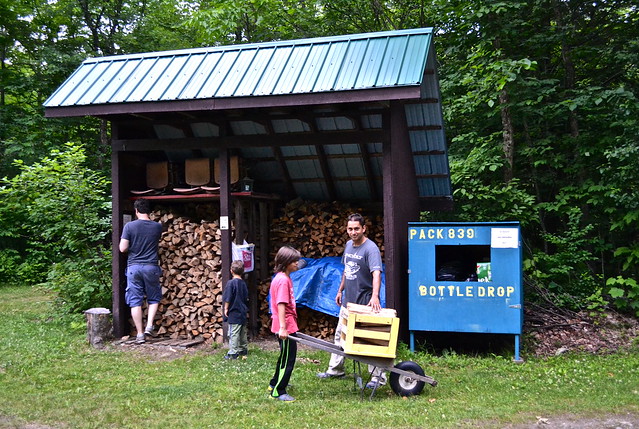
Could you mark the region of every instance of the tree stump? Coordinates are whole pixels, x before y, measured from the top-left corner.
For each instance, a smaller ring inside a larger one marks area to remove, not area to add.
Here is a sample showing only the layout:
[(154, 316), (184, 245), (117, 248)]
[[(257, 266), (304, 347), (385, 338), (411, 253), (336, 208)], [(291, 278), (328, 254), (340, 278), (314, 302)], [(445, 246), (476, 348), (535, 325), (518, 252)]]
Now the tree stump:
[(111, 313), (109, 309), (103, 308), (94, 308), (84, 311), (87, 319), (87, 341), (94, 347), (99, 348), (103, 347), (105, 342), (109, 341), (112, 337), (112, 328)]

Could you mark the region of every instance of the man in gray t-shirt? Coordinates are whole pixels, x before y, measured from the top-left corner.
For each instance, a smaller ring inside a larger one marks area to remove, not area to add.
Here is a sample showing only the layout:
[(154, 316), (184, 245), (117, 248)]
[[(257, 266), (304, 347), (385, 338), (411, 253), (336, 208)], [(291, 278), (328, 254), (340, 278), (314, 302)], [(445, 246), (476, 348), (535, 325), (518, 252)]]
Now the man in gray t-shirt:
[[(341, 322), (349, 316), (346, 309), (348, 302), (371, 306), (376, 313), (381, 309), (379, 296), (381, 284), (382, 263), (380, 250), (374, 242), (366, 237), (366, 228), (364, 218), (359, 214), (353, 214), (348, 217), (347, 232), (350, 238), (345, 247), (342, 259), (345, 268), (335, 300), (340, 307), (340, 312), (334, 340), (335, 344), (342, 347), (341, 335), (345, 327)], [(316, 374), (319, 378), (344, 377), (344, 356), (332, 354), (327, 371)], [(376, 369), (372, 374), (371, 382), (367, 384), (367, 388), (375, 388), (386, 383), (385, 373)]]
[[(128, 253), (126, 274), (127, 278), (127, 287), (125, 293), (125, 299), (131, 310), (131, 315), (137, 330), (136, 343), (141, 344), (145, 342), (145, 335), (155, 336), (153, 323), (161, 298), (161, 287), (160, 283), (161, 271), (159, 264), (158, 245), (162, 232), (161, 224), (150, 219), (150, 204), (148, 200), (140, 199), (133, 202), (137, 220), (127, 223), (124, 227), (118, 249), (123, 253)], [(142, 331), (143, 321), (142, 305), (145, 297), (148, 305), (148, 315), (146, 328)]]
[(355, 244), (353, 240), (349, 240), (346, 245), (342, 259), (343, 264), (345, 265), (342, 281), (343, 287), (339, 286), (342, 291), (341, 306), (346, 307), (348, 303), (354, 303), (362, 305), (372, 305), (377, 312), (379, 309), (379, 289), (381, 282), (381, 273), (382, 267), (381, 254), (376, 244), (361, 234), (362, 239), (359, 244)]

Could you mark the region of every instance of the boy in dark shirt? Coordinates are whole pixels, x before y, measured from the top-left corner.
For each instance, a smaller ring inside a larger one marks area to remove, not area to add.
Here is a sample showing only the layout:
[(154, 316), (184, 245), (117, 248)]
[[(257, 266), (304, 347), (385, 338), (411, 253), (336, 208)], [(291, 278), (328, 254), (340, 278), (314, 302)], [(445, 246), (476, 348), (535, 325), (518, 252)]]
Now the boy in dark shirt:
[(226, 285), (223, 292), (223, 315), (229, 326), (229, 349), (224, 359), (236, 359), (240, 356), (246, 356), (248, 351), (247, 327), (248, 295), (248, 288), (242, 277), (244, 273), (244, 263), (240, 260), (236, 260), (231, 263), (230, 270), (232, 277)]

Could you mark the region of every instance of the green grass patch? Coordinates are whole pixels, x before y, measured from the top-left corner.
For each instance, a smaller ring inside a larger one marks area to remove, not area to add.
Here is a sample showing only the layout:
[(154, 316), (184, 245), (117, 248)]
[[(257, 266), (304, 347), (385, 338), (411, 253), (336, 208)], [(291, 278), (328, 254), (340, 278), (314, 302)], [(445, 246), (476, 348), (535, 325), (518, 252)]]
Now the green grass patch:
[(592, 416), (639, 411), (639, 352), (603, 356), (581, 355), (564, 356), (548, 359), (529, 359), (523, 364), (512, 363), (511, 356), (470, 356), (451, 353), (441, 356), (409, 352), (405, 346), (400, 347), (400, 358), (417, 362), (440, 383), (435, 389), (427, 385), (421, 395), (409, 398), (398, 397), (387, 387), (383, 387), (372, 400), (361, 400), (352, 378), (337, 380), (319, 380), (314, 375), (325, 368), (329, 354), (315, 350), (300, 350), (290, 393), (298, 399), (295, 403), (281, 403), (268, 397), (266, 388), (277, 358), (277, 352), (262, 350), (252, 345), (247, 360), (229, 361), (222, 359), (225, 349), (209, 350), (183, 355), (176, 359), (157, 359), (146, 354), (112, 348), (97, 351), (87, 344), (85, 328), (79, 321), (50, 319), (50, 298), (45, 291), (34, 288), (1, 287), (0, 295), (0, 427), (17, 427), (26, 423), (75, 428), (182, 428), (323, 427), (376, 428), (482, 426), (502, 427), (511, 423), (536, 420), (535, 416), (549, 417), (562, 414)]

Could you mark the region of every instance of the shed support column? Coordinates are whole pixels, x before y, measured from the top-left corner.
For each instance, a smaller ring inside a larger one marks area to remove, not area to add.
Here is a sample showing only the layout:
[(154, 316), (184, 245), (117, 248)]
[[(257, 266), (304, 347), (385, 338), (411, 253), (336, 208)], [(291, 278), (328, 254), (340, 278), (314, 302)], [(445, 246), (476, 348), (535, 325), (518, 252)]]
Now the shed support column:
[(129, 329), (128, 322), (129, 310), (125, 301), (125, 295), (126, 279), (124, 275), (126, 264), (126, 255), (121, 254), (119, 250), (119, 242), (123, 227), (123, 209), (121, 204), (122, 198), (122, 188), (120, 180), (123, 176), (120, 171), (121, 167), (121, 152), (113, 150), (112, 155), (112, 265), (112, 290), (113, 334), (115, 338), (119, 338), (128, 334)]
[(229, 171), (230, 167), (228, 149), (222, 148), (219, 153), (220, 175), (220, 225), (222, 228), (222, 219), (226, 219), (227, 228), (221, 230), (221, 240), (222, 252), (221, 257), (222, 265), (221, 269), (222, 289), (226, 284), (230, 279), (230, 268), (232, 256), (231, 239), (231, 210), (230, 179), (230, 175)]
[[(387, 138), (383, 141), (384, 238), (386, 281), (386, 306), (397, 310), (398, 316), (404, 320), (408, 320), (408, 237), (407, 222), (419, 220), (418, 189), (412, 152), (407, 125), (404, 105), (397, 102), (392, 102), (389, 114), (383, 117), (384, 129), (388, 130)], [(402, 324), (402, 337), (406, 337), (407, 329), (407, 324)]]
[[(221, 148), (219, 154), (220, 176), (220, 217), (221, 239), (221, 272), (222, 292), (231, 277), (230, 270), (232, 256), (231, 235), (231, 213), (232, 209), (231, 202), (230, 177), (230, 159), (227, 148)], [(223, 323), (223, 341), (228, 341), (228, 326), (226, 322)], [(221, 228), (224, 224), (225, 228)]]

